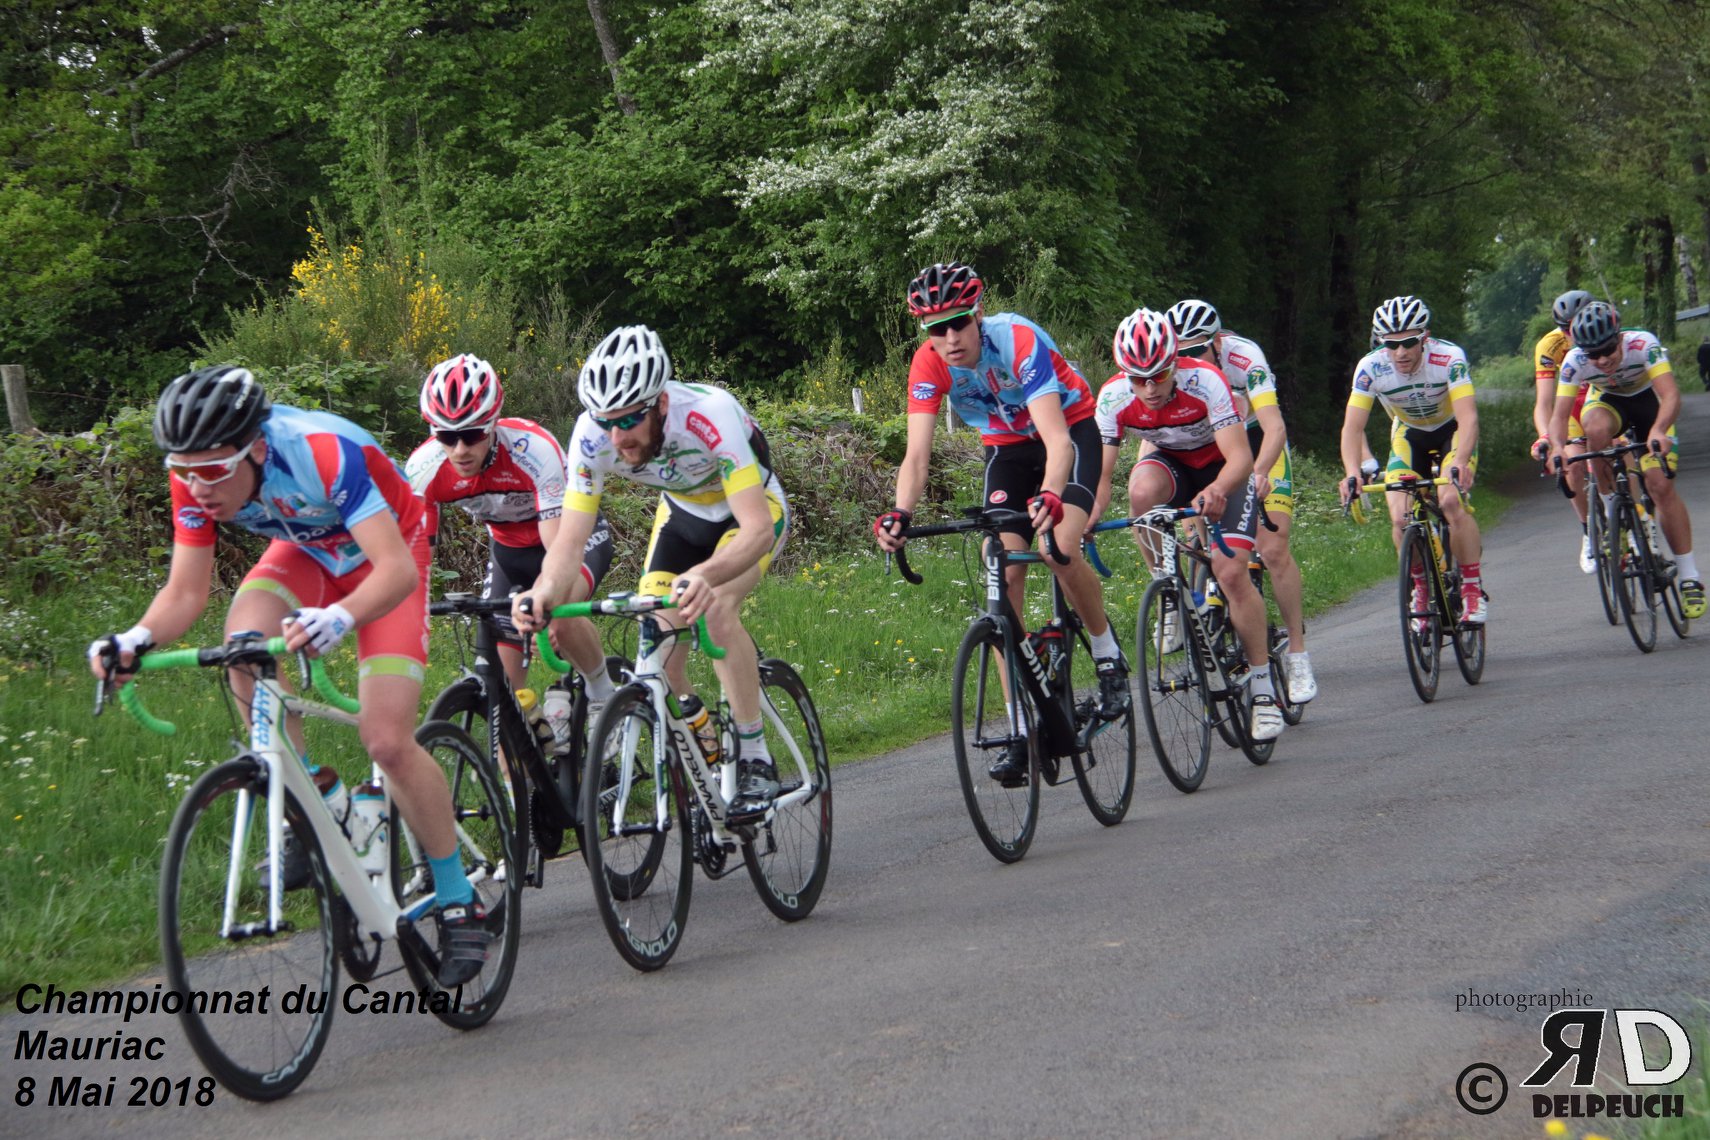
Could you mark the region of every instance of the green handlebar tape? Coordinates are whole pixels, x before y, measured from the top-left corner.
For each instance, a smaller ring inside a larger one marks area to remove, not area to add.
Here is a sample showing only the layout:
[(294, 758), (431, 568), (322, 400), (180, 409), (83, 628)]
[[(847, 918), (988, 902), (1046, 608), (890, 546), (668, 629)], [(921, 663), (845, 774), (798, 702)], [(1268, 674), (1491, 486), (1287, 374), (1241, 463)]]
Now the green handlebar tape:
[(560, 674), (568, 674), (571, 668), (570, 664), (555, 652), (551, 645), (547, 630), (543, 629), (536, 633), (536, 642), (539, 658), (551, 669)]
[(199, 665), (199, 649), (180, 649), (165, 651), (158, 650), (147, 653), (137, 661), (138, 672), (144, 672)]
[(121, 687), (118, 694), (118, 699), (127, 712), (148, 729), (162, 735), (176, 735), (177, 726), (171, 722), (155, 717), (143, 705), (140, 697), (136, 691), (136, 683), (132, 680)]
[[(590, 617), (597, 612), (614, 612), (607, 610), (598, 610), (598, 602), (588, 601), (561, 605), (551, 609), (550, 618)], [(568, 673), (570, 666), (551, 649), (545, 630), (537, 632), (537, 643), (540, 657), (552, 668), (561, 673)], [(703, 617), (696, 620), (696, 633), (699, 646), (708, 657), (715, 660), (723, 659), (727, 651), (712, 642)], [(666, 601), (650, 607), (660, 609), (677, 608), (674, 602)]]
[(328, 676), (321, 660), (317, 658), (310, 662), (310, 674), (312, 683), (317, 692), (332, 706), (352, 715), (360, 713), (360, 703), (356, 699), (348, 697), (338, 690)]

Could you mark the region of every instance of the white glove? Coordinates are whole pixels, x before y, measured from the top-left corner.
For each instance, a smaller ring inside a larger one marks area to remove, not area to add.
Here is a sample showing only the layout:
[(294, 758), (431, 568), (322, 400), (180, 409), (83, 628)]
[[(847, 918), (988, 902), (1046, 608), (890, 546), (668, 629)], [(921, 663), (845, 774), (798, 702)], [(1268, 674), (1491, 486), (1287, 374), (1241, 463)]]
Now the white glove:
[(1362, 461), (1361, 466), (1361, 472), (1367, 482), (1376, 478), (1380, 469), (1380, 463), (1374, 458), (1370, 458)]
[(298, 624), (308, 634), (310, 646), (320, 654), (326, 654), (355, 627), (354, 618), (342, 605), (335, 603), (324, 608), (306, 607), (298, 609), (287, 615), (286, 622)]
[(87, 655), (92, 660), (111, 650), (116, 657), (124, 654), (137, 655), (145, 651), (153, 646), (152, 632), (146, 627), (137, 625), (122, 633), (110, 634), (95, 640), (89, 646)]

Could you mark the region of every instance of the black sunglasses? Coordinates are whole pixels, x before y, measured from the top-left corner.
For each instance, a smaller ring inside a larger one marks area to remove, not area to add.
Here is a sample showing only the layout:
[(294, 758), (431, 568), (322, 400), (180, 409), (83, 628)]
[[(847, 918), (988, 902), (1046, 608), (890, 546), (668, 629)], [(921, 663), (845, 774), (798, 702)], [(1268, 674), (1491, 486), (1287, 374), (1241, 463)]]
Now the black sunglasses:
[(1620, 338), (1616, 337), (1600, 345), (1586, 348), (1585, 352), (1588, 358), (1595, 360), (1615, 355), (1620, 347)]
[(958, 332), (967, 327), (974, 319), (971, 314), (964, 314), (927, 327), (925, 331), (929, 337), (941, 336), (953, 331)]
[(460, 443), (470, 446), (475, 446), (490, 435), (490, 429), (484, 428), (467, 429), (457, 430), (448, 429), (436, 430), (433, 434), (439, 443), (448, 448), (454, 447)]
[(1178, 355), (1201, 359), (1209, 357), (1213, 349), (1210, 341), (1199, 345), (1189, 346), (1178, 346)]
[(657, 404), (656, 400), (644, 405), (636, 411), (617, 417), (609, 419), (590, 414), (594, 423), (601, 428), (608, 431), (617, 430), (629, 430), (642, 423)]
[(1381, 340), (1381, 344), (1385, 349), (1396, 351), (1411, 349), (1422, 342), (1425, 337), (1419, 335), (1394, 340)]

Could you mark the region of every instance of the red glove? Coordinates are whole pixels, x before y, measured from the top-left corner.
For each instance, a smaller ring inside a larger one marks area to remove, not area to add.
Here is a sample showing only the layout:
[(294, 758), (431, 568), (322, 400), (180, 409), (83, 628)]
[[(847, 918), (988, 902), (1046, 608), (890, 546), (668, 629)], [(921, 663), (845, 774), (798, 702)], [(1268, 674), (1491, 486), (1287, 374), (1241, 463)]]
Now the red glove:
[(912, 512), (896, 507), (879, 515), (872, 526), (875, 536), (886, 534), (900, 538), (900, 532), (912, 523)]
[(1043, 504), (1050, 515), (1053, 528), (1063, 520), (1064, 510), (1060, 496), (1055, 492), (1047, 490), (1043, 490), (1028, 502), (1030, 514)]

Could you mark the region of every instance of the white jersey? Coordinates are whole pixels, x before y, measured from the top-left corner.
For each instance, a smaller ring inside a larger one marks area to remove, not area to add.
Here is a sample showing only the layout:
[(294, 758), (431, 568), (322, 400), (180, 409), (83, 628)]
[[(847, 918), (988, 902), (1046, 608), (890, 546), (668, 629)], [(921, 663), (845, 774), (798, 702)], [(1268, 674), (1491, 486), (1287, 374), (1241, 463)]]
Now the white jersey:
[(1237, 408), (1244, 417), (1246, 425), (1250, 428), (1258, 425), (1257, 409), (1267, 406), (1278, 406), (1276, 378), (1261, 347), (1250, 339), (1228, 332), (1219, 335), (1215, 342), (1215, 361), (1227, 380), (1234, 395)]
[(763, 485), (783, 496), (770, 467), (758, 426), (733, 395), (715, 387), (671, 381), (663, 389), (668, 397), (661, 447), (654, 458), (633, 467), (621, 461), (609, 433), (594, 423), (591, 414), (584, 412), (575, 424), (568, 447), (569, 477), (565, 509), (594, 513), (609, 473), (661, 490), (674, 505), (694, 516), (719, 523), (732, 518), (728, 497), (750, 486)]
[(1558, 394), (1575, 394), (1579, 388), (1589, 385), (1600, 392), (1619, 397), (1632, 396), (1649, 389), (1655, 376), (1672, 369), (1666, 349), (1653, 334), (1644, 330), (1630, 329), (1621, 331), (1621, 351), (1606, 371), (1594, 365), (1581, 347), (1575, 346), (1563, 361), (1558, 378)]
[(1411, 427), (1425, 429), (1440, 427), (1454, 419), (1453, 400), (1474, 392), (1466, 355), (1457, 344), (1427, 337), (1419, 366), (1411, 373), (1400, 373), (1390, 359), (1388, 351), (1380, 347), (1368, 353), (1357, 365), (1348, 406), (1368, 410), (1379, 400), (1392, 417)]

